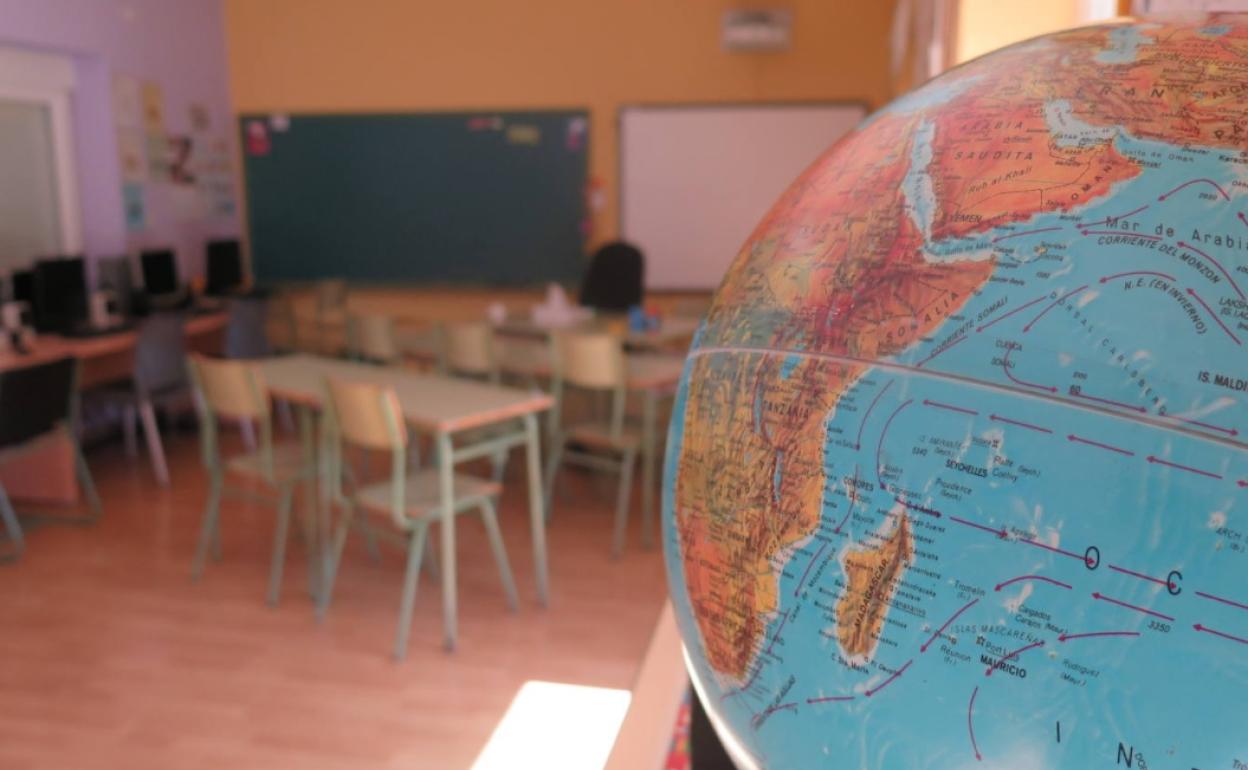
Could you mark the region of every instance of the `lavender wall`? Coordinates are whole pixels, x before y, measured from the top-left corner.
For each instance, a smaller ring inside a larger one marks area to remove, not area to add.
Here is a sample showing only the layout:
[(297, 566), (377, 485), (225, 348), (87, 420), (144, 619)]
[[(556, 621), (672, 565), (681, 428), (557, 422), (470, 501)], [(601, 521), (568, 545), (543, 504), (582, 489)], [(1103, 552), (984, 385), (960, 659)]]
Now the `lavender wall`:
[(147, 183), (147, 230), (136, 233), (126, 232), (121, 190), (121, 179), (112, 96), (112, 75), (116, 72), (159, 83), (164, 93), (166, 129), (173, 134), (190, 131), (189, 104), (203, 104), (211, 114), (211, 134), (227, 136), (233, 148), (235, 140), (228, 90), (222, 0), (0, 0), (0, 44), (74, 57), (79, 82), (74, 101), (77, 161), (85, 248), (89, 256), (113, 255), (140, 248), (171, 245), (177, 249), (185, 277), (200, 274), (204, 239), (239, 233), (237, 217), (189, 219), (176, 211), (174, 192), (168, 184)]

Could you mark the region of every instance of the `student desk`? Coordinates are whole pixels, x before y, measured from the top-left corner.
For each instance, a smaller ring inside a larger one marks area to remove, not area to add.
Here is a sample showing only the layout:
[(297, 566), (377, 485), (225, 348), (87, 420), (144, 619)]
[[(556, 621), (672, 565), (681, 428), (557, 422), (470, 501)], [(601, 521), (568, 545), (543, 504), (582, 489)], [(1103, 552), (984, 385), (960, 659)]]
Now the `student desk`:
[[(411, 427), (434, 436), (439, 462), (439, 482), (442, 511), (454, 511), (452, 469), (458, 463), (491, 455), (503, 449), (521, 445), (526, 447), (531, 532), (539, 602), (548, 604), (548, 577), (538, 431), (536, 415), (551, 408), (553, 399), (543, 394), (441, 376), (416, 373), (400, 367), (377, 366), (306, 355), (296, 355), (264, 360), (259, 366), (271, 394), (294, 404), (305, 414), (322, 407), (327, 397), (325, 383), (330, 379), (370, 383), (395, 389), (404, 418)], [(440, 526), (443, 601), (447, 647), (455, 645), (456, 577), (454, 571), (455, 527)], [(504, 426), (519, 420), (523, 426), (511, 433), (491, 433), (489, 439), (455, 448), (451, 437), (481, 427)], [(318, 514), (318, 530), (328, 532), (328, 508), (322, 505)]]
[[(685, 357), (667, 354), (647, 353), (630, 353), (626, 355), (627, 371), (626, 387), (629, 392), (641, 394), (643, 407), (641, 428), (642, 496), (642, 543), (649, 548), (653, 542), (654, 493), (658, 468), (658, 405), (661, 400), (673, 396), (683, 373)], [(553, 373), (549, 346), (525, 339), (499, 341), (499, 367), (503, 373), (526, 377), (549, 378)], [(420, 349), (405, 348), (405, 352), (421, 356)], [(551, 420), (559, 418), (552, 410)]]
[[(137, 331), (127, 331), (82, 339), (50, 334), (38, 334), (29, 353), (22, 354), (10, 349), (0, 352), (0, 371), (22, 368), (67, 357), (79, 360), (79, 389), (85, 390), (129, 379), (132, 375)], [(78, 496), (72, 449), (65, 441), (49, 440), (45, 445), (0, 467), (0, 480), (11, 497), (30, 501), (60, 503), (74, 503)], [(189, 317), (185, 325), (188, 349), (218, 355), (223, 348), (226, 313), (214, 313)]]

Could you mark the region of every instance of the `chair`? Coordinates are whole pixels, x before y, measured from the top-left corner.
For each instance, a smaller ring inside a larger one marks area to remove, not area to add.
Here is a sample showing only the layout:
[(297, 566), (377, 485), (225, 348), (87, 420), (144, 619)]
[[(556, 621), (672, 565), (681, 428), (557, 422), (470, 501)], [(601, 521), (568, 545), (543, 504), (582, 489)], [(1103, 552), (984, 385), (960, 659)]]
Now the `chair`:
[[(627, 365), (621, 339), (606, 332), (570, 332), (556, 335), (554, 342), (554, 364), (553, 393), (557, 411), (552, 420), (551, 453), (546, 470), (545, 489), (548, 519), (551, 513), (553, 487), (560, 463), (566, 461), (596, 469), (619, 473), (612, 552), (613, 557), (619, 557), (624, 544), (633, 472), (640, 445), (640, 433), (625, 426), (625, 411), (627, 396)], [(563, 409), (569, 387), (595, 395), (595, 406), (605, 394), (609, 404), (609, 412), (605, 419), (596, 419), (561, 427)], [(617, 460), (603, 454), (620, 456)]]
[(180, 399), (184, 403), (190, 399), (190, 385), (185, 366), (186, 344), (183, 315), (172, 312), (159, 312), (143, 320), (138, 329), (133, 370), (130, 382), (119, 389), (106, 389), (94, 394), (101, 399), (121, 403), (123, 436), (127, 455), (137, 455), (137, 428), (141, 422), (153, 472), (160, 486), (168, 486), (170, 481), (167, 463), (156, 417), (156, 404), (168, 405)]
[[(407, 562), (393, 655), (397, 661), (405, 658), (412, 613), (429, 526), (434, 523), (454, 529), (456, 515), (475, 510), (479, 513), (493, 552), (509, 608), (516, 611), (518, 604), (516, 589), (496, 515), (496, 503), (502, 487), (495, 482), (452, 473), (449, 455), (438, 458), (442, 468), (408, 472), (406, 456), (408, 436), (395, 392), (376, 385), (330, 381), (326, 431), (332, 436), (329, 465), (335, 500), (345, 509), (335, 534), (321, 612), (327, 611), (345, 543), (357, 510), (388, 516), (395, 529), (406, 538)], [(343, 492), (343, 479), (352, 477), (344, 463), (349, 448), (387, 452), (392, 456), (389, 480), (352, 487), (349, 494)], [(441, 507), (440, 484), (444, 475), (454, 488), (455, 510), (449, 511)], [(451, 550), (441, 567), (442, 579), (454, 584), (456, 572), (455, 554)], [(454, 604), (445, 609), (449, 625), (456, 624)]]
[[(220, 558), (220, 501), (226, 493), (276, 504), (277, 519), (267, 598), (272, 606), (279, 600), (294, 493), (299, 483), (314, 477), (316, 470), (313, 459), (297, 444), (274, 446), (270, 402), (262, 379), (253, 365), (237, 360), (220, 360), (193, 354), (190, 358), (190, 369), (198, 396), (196, 400), (200, 416), (201, 450), (204, 465), (209, 475), (209, 496), (203, 517), (200, 535), (192, 566), (192, 576), (195, 581), (201, 577), (209, 550), (213, 550), (215, 558)], [(220, 419), (255, 422), (258, 426), (259, 439), (256, 450), (224, 460), (221, 455), (218, 432)], [(245, 487), (228, 484), (235, 479), (258, 482), (277, 496), (255, 495)], [(314, 536), (306, 533), (310, 565), (314, 559)], [(309, 566), (310, 585), (315, 585)]]
[(367, 362), (390, 365), (399, 362), (402, 356), (396, 339), (394, 318), (378, 314), (350, 314), (346, 318), (347, 350), (349, 357)]
[(268, 304), (265, 329), (269, 346), (273, 351), (281, 353), (292, 353), (298, 351), (303, 341), (298, 328), (298, 316), (295, 300), (288, 291), (277, 294)]
[(347, 309), (347, 285), (342, 279), (327, 279), (317, 282), (315, 289), (315, 300), (317, 331), (317, 342), (318, 352), (327, 354), (339, 352), (331, 341), (332, 329), (345, 325)]
[[(77, 362), (70, 357), (56, 361), (0, 372), (0, 464), (15, 460), (40, 444), (42, 439), (58, 433), (70, 443), (74, 458), (76, 477), (88, 506), (89, 514), (79, 517), (60, 517), (54, 520), (88, 524), (99, 518), (101, 506), (91, 475), (76, 438), (77, 412)], [(25, 544), (20, 522), (4, 488), (0, 484), (0, 521), (4, 526), (8, 542), (7, 548), (0, 552), (0, 561), (16, 560), (23, 553)], [(54, 517), (42, 516), (48, 520)]]
[(605, 244), (597, 250), (593, 256), (581, 286), (579, 301), (581, 305), (601, 311), (620, 313), (632, 307), (642, 304), (644, 279), (644, 256), (638, 248), (623, 241), (616, 241)]
[(487, 321), (449, 322), (442, 326), (444, 367), (449, 374), (487, 380), (492, 383), (497, 383), (500, 377), (498, 351), (493, 328)]
[(225, 357), (232, 358), (255, 359), (269, 356), (272, 352), (266, 329), (269, 310), (267, 297), (259, 296), (230, 297), (226, 300), (227, 320), (225, 335)]

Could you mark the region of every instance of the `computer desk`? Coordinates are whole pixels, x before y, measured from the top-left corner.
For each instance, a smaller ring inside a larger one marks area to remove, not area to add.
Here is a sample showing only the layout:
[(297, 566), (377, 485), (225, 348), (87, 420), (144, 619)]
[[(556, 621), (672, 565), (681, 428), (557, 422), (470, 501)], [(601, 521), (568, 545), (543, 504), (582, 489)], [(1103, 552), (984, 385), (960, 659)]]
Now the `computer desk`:
[[(72, 338), (54, 334), (39, 334), (27, 354), (10, 349), (0, 352), (0, 371), (17, 369), (69, 357), (79, 359), (79, 389), (86, 390), (130, 379), (133, 371), (137, 331), (129, 330), (113, 334), (84, 338)], [(68, 443), (52, 435), (44, 445), (0, 465), (0, 480), (9, 496), (18, 500), (49, 503), (74, 503), (79, 493), (74, 471), (73, 451)], [(186, 324), (187, 345), (190, 350), (210, 354), (220, 354), (224, 348), (224, 338), (227, 316), (223, 312), (188, 317)]]

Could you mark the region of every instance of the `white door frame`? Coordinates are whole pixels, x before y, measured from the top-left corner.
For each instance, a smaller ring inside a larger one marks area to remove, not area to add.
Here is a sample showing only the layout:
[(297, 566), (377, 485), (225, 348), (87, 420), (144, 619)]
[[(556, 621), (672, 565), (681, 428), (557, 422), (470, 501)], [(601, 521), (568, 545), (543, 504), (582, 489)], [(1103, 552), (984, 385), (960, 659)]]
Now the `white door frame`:
[(61, 251), (66, 254), (80, 254), (83, 248), (81, 213), (73, 123), (72, 98), (76, 82), (72, 60), (67, 57), (32, 52), (0, 46), (0, 99), (33, 102), (47, 108), (50, 120), (60, 231)]

